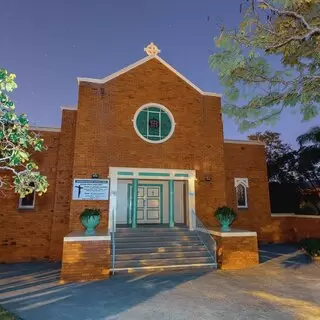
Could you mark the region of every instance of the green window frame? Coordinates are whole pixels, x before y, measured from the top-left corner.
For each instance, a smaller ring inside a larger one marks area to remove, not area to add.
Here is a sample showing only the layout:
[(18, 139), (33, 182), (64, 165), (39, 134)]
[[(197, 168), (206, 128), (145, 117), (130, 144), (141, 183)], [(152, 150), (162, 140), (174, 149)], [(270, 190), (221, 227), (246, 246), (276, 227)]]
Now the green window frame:
[(137, 111), (134, 117), (134, 126), (135, 130), (139, 137), (146, 141), (150, 143), (160, 143), (164, 142), (170, 138), (174, 132), (175, 124), (173, 116), (167, 108), (162, 105), (154, 103), (150, 103), (142, 106)]

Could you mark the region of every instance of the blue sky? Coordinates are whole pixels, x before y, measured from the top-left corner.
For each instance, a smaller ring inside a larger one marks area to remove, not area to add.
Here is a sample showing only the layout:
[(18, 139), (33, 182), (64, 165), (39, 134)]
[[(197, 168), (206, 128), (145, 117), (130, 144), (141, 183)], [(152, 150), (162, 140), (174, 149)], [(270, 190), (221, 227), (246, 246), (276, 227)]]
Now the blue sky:
[[(18, 111), (27, 113), (32, 124), (40, 126), (52, 126), (59, 127), (61, 118), (60, 105), (77, 105), (77, 77), (102, 78), (144, 57), (143, 48), (153, 40), (161, 50), (161, 57), (203, 90), (224, 93), (217, 76), (208, 66), (208, 57), (214, 49), (213, 37), (219, 33), (218, 26), (223, 23), (231, 27), (236, 26), (240, 19), (238, 0), (157, 0), (54, 0), (31, 0), (27, 1), (15, 0), (1, 0), (1, 12), (2, 28), (0, 56), (0, 66), (16, 74), (19, 87), (14, 96)], [(310, 127), (320, 123), (319, 118), (302, 124), (299, 114), (286, 112), (274, 127), (261, 127), (256, 130), (270, 129), (281, 133), (284, 140), (294, 142), (296, 137)], [(236, 139), (246, 138), (249, 133), (240, 134), (233, 120), (224, 118), (225, 137)]]

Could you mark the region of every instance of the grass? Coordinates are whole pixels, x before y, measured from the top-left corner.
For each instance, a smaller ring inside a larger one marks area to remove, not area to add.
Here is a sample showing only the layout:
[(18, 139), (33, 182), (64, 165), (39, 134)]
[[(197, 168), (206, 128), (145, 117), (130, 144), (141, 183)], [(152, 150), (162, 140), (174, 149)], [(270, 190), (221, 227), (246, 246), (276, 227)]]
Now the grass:
[(1, 306), (0, 307), (0, 320), (23, 320), (5, 309)]

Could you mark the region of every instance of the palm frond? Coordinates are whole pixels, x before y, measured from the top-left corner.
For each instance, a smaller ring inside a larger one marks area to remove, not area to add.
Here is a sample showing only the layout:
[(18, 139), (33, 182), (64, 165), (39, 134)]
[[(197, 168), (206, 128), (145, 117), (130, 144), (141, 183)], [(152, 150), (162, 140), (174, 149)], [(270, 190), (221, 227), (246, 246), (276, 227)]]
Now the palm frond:
[(316, 127), (313, 127), (307, 132), (299, 136), (298, 135), (297, 142), (301, 145), (299, 146), (304, 146), (307, 144), (313, 143), (319, 146), (320, 148), (320, 127), (318, 126), (314, 126)]

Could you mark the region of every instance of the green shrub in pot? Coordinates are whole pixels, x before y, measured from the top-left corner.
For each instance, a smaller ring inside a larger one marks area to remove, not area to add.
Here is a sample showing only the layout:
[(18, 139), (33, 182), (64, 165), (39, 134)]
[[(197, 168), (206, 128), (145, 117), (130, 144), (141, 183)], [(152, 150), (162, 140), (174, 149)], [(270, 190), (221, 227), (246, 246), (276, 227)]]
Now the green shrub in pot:
[(99, 209), (86, 208), (81, 214), (80, 216), (80, 220), (82, 224), (86, 229), (86, 230), (85, 234), (90, 235), (96, 234), (95, 233), (95, 228), (99, 225), (101, 212)]
[(220, 224), (221, 228), (221, 231), (228, 231), (230, 230), (230, 226), (236, 217), (236, 214), (233, 209), (226, 206), (221, 207), (217, 208), (214, 214), (215, 217)]

